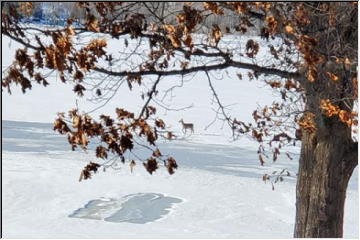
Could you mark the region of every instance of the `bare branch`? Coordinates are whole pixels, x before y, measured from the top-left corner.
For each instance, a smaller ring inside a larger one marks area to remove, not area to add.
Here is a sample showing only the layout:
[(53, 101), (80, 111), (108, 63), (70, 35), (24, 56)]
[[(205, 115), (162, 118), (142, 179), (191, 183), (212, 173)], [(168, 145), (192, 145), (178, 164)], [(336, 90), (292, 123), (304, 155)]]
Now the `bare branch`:
[(208, 72), (206, 70), (205, 72), (207, 76), (208, 82), (212, 92), (220, 109), (222, 113), (225, 118), (224, 120), (227, 122), (230, 127), (232, 127), (231, 120), (230, 116), (225, 112), (225, 109), (221, 102), (219, 98), (211, 81), (211, 79)]
[(154, 92), (155, 94), (156, 88), (157, 86), (160, 81), (161, 77), (161, 75), (158, 75), (158, 77), (154, 84), (153, 85), (151, 90), (148, 94), (148, 98), (140, 113), (138, 118), (141, 118), (145, 112), (146, 109), (153, 96)]
[(28, 48), (30, 48), (36, 50), (41, 50), (41, 48), (39, 47), (37, 47), (29, 43), (26, 43), (23, 39), (16, 37), (15, 37), (11, 35), (7, 32), (3, 32), (1, 33), (7, 36), (13, 40), (14, 40), (19, 43)]
[(107, 70), (107, 69), (96, 67), (93, 70), (98, 72), (115, 76), (134, 76), (157, 75), (166, 76), (175, 75), (184, 75), (201, 71), (221, 70), (226, 68), (231, 67), (256, 71), (257, 73), (262, 74), (276, 75), (283, 78), (294, 78), (298, 79), (301, 75), (297, 72), (291, 72), (280, 70), (279, 69), (262, 67), (254, 64), (240, 62), (231, 60), (227, 62), (219, 64), (207, 66), (200, 66), (184, 69), (173, 70), (165, 71), (158, 70), (146, 71), (140, 71), (134, 72), (128, 71), (116, 72)]

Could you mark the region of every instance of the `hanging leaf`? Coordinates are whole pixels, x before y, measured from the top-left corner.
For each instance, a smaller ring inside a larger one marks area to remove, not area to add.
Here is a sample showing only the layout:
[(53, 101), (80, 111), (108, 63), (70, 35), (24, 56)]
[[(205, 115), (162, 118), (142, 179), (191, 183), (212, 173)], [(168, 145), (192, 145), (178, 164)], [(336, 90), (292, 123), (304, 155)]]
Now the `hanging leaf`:
[(158, 164), (156, 160), (156, 159), (151, 157), (151, 158), (148, 159), (146, 163), (143, 163), (144, 166), (147, 171), (151, 174), (158, 169)]
[(133, 170), (136, 165), (135, 161), (133, 160), (131, 160), (130, 165), (130, 170), (132, 174), (133, 172)]

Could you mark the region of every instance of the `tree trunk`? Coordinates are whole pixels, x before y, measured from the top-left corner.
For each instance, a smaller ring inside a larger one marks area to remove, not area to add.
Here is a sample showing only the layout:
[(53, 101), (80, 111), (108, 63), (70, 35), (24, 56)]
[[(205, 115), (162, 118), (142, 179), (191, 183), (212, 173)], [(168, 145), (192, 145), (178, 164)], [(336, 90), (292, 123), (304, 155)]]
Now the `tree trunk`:
[(342, 123), (332, 120), (322, 116), (319, 112), (316, 117), (324, 122), (316, 124), (321, 128), (314, 133), (304, 132), (302, 140), (302, 145), (297, 182), (296, 197), (296, 216), (294, 237), (299, 238), (334, 238), (343, 236), (343, 227), (344, 205), (348, 182), (353, 171), (357, 164), (357, 145), (351, 141), (351, 129)]

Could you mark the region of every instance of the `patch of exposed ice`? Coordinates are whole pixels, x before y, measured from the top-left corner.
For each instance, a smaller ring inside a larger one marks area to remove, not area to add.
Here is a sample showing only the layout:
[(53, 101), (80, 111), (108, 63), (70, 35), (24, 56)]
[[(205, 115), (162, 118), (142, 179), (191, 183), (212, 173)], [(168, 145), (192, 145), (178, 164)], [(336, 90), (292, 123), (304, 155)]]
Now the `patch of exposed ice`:
[(178, 198), (166, 196), (159, 193), (139, 193), (135, 194), (131, 194), (118, 199), (110, 198), (101, 198), (89, 201), (84, 207), (78, 209), (68, 216), (76, 219), (77, 218), (103, 220), (109, 222), (126, 222), (140, 224), (151, 222), (158, 220), (169, 214), (174, 205), (182, 202), (182, 200)]

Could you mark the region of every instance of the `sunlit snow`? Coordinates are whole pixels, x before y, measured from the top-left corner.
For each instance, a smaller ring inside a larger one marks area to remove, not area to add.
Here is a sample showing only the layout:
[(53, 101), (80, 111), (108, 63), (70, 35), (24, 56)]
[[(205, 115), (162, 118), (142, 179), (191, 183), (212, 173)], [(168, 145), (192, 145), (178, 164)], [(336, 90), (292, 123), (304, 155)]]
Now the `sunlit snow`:
[[(182, 111), (168, 111), (160, 108), (158, 113), (180, 138), (175, 141), (160, 141), (159, 146), (163, 154), (170, 154), (176, 158), (179, 168), (175, 174), (170, 176), (163, 167), (150, 176), (139, 163), (131, 173), (128, 165), (119, 164), (117, 168), (95, 174), (91, 180), (78, 182), (80, 171), (89, 161), (96, 161), (93, 150), (72, 152), (66, 138), (53, 132), (51, 123), (58, 113), (76, 107), (76, 101), (82, 111), (87, 112), (97, 107), (85, 99), (79, 99), (73, 94), (71, 84), (62, 84), (54, 74), (47, 88), (35, 85), (32, 90), (24, 94), (14, 86), (12, 95), (2, 92), (2, 138), (3, 236), (10, 238), (233, 238), (292, 238), (295, 216), (295, 192), (299, 147), (288, 149), (295, 156), (292, 162), (281, 155), (276, 164), (269, 160), (261, 167), (256, 153), (257, 145), (246, 137), (231, 143), (229, 129), (219, 121), (207, 128), (215, 116), (215, 105), (204, 75), (199, 74), (191, 79), (185, 78), (183, 87), (177, 88), (166, 101), (175, 108), (192, 107)], [(259, 105), (270, 104), (275, 95), (258, 81), (250, 82), (233, 77), (213, 80), (219, 96), (238, 119), (251, 120), (251, 113)], [(344, 234), (347, 238), (359, 238), (358, 167), (350, 180), (346, 198)], [(138, 111), (144, 102), (140, 97), (141, 88), (130, 91), (125, 85), (106, 106), (94, 112), (93, 116), (102, 112), (113, 116), (115, 107), (122, 107)], [(2, 40), (2, 66), (3, 72), (11, 63), (17, 44), (4, 36)], [(274, 190), (269, 182), (262, 182), (263, 174), (286, 169), (292, 174), (285, 181), (277, 183)], [(194, 124), (196, 133), (183, 135), (179, 121), (181, 118)], [(181, 77), (174, 77), (160, 86), (159, 93), (180, 82)], [(145, 156), (145, 150), (137, 147), (139, 156)], [(237, 70), (229, 69), (231, 76), (236, 76)]]

